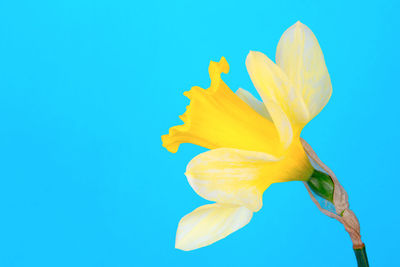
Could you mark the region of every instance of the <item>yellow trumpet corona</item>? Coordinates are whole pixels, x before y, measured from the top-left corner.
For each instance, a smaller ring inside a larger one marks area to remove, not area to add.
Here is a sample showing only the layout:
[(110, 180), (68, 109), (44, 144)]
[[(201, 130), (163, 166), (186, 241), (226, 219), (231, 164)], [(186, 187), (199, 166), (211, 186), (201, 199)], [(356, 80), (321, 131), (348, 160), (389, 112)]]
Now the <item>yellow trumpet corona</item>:
[(304, 126), (319, 113), (329, 100), (332, 90), (330, 79), (320, 47), (316, 38), (309, 28), (298, 21), (282, 35), (277, 48), (276, 64), (260, 52), (251, 51), (247, 56), (246, 64), (250, 77), (262, 100), (258, 100), (244, 89), (238, 89), (235, 94), (221, 79), (221, 73), (228, 73), (229, 65), (223, 56), (219, 62), (211, 62), (209, 68), (211, 84), (207, 90), (196, 86), (184, 94), (191, 100), (187, 110), (180, 118), (185, 124), (172, 127), (167, 135), (162, 136), (163, 147), (174, 154), (181, 143), (192, 143), (210, 149), (191, 160), (185, 174), (192, 188), (205, 199), (216, 202), (196, 209), (182, 218), (179, 224), (176, 237), (176, 248), (184, 250), (192, 250), (214, 243), (246, 225), (251, 219), (253, 213), (261, 209), (263, 192), (273, 183), (292, 181), (307, 181), (314, 170), (300, 142), (300, 133)]

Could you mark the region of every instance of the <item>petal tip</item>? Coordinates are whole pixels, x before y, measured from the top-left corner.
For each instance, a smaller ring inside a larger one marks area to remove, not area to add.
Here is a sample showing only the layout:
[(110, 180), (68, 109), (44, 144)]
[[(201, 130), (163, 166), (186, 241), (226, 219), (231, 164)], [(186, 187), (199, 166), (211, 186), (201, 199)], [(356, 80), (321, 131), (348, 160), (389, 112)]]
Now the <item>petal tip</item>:
[(241, 88), (238, 88), (235, 93), (236, 94), (240, 94), (244, 92), (245, 90)]
[(250, 65), (253, 61), (254, 63), (255, 57), (256, 57), (258, 53), (261, 53), (259, 52), (250, 50), (248, 54), (245, 61), (246, 66), (248, 69)]
[(298, 21), (290, 27), (288, 29), (286, 32), (290, 32), (291, 31), (287, 31), (291, 29), (294, 30), (307, 31), (305, 32), (311, 31), (308, 27), (308, 26), (303, 23), (299, 21)]
[(253, 50), (250, 50), (247, 56), (247, 58), (251, 56), (256, 56), (258, 54), (263, 54), (261, 52)]
[(185, 248), (182, 243), (178, 240), (176, 240), (175, 243), (175, 249), (181, 250), (184, 251), (189, 251), (193, 249), (191, 249)]

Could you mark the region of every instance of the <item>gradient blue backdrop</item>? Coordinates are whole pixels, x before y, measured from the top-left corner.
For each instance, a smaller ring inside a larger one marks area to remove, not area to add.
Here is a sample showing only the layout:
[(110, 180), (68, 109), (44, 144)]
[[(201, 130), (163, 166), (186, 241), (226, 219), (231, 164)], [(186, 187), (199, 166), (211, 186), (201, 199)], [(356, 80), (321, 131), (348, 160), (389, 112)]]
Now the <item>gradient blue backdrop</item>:
[(207, 70), (209, 61), (225, 56), (230, 64), (231, 72), (223, 78), (233, 90), (242, 87), (255, 93), (244, 64), (248, 50), (259, 50), (274, 58), (276, 45), (283, 31), (298, 20), (309, 26), (316, 35), (324, 52), (334, 89), (331, 100), (322, 113), (307, 126), (302, 135), (335, 172), (349, 193), (351, 206), (358, 216), (372, 266), (393, 266), (398, 246), (400, 217), (398, 213), (399, 163), (399, 35), (398, 4), (394, 1), (242, 1), (192, 1), (115, 1), (51, 1), (0, 1), (0, 266), (52, 266), (287, 266), (356, 266), (350, 239), (339, 223), (321, 214), (311, 201), (303, 185), (298, 182), (272, 185), (264, 196), (264, 207), (246, 227), (214, 245), (190, 253), (174, 249), (175, 230), (181, 217), (206, 202), (194, 193), (183, 175), (187, 162), (205, 149), (184, 144), (178, 154), (171, 154), (161, 147), (160, 135), (167, 133), (169, 127), (180, 123), (178, 116), (183, 113), (188, 101), (181, 93), (195, 85), (207, 87), (209, 83)]

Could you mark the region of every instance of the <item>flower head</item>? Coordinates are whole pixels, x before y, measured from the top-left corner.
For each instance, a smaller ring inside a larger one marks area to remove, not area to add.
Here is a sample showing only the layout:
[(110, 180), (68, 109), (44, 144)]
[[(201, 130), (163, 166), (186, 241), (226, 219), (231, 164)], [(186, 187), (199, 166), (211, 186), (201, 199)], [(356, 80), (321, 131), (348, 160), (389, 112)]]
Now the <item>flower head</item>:
[(197, 156), (189, 163), (185, 174), (191, 186), (200, 196), (216, 203), (203, 206), (183, 217), (179, 224), (176, 239), (176, 247), (183, 250), (191, 250), (206, 246), (223, 238), (247, 224), (250, 220), (253, 213), (261, 209), (263, 192), (273, 183), (292, 181), (307, 181), (313, 172), (313, 168), (310, 163), (300, 141), (300, 133), (304, 126), (321, 111), (328, 101), (332, 91), (330, 79), (318, 41), (308, 27), (298, 21), (282, 35), (277, 48), (276, 64), (260, 52), (250, 52), (245, 61), (250, 77), (262, 100), (258, 100), (245, 90), (240, 89), (234, 94), (221, 78), (221, 73), (228, 73), (230, 67), (223, 56), (219, 62), (211, 62), (209, 68), (211, 84), (208, 90), (195, 86), (184, 94), (191, 100), (186, 112), (180, 117), (185, 124), (172, 127), (167, 135), (162, 136), (163, 145), (171, 152), (175, 153), (181, 143), (191, 143), (211, 149)]

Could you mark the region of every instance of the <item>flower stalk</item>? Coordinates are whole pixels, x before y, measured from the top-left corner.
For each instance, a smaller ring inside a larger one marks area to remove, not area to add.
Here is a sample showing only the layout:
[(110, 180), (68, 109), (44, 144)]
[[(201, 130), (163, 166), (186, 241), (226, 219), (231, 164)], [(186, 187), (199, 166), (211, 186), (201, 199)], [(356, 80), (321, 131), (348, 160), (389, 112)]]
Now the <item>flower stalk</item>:
[[(316, 169), (322, 169), (320, 170), (315, 170), (309, 180), (304, 183), (313, 201), (317, 206), (321, 212), (328, 216), (337, 220), (344, 225), (345, 229), (349, 234), (353, 244), (353, 248), (357, 261), (359, 267), (369, 267), (365, 246), (361, 239), (360, 226), (359, 222), (353, 211), (349, 207), (348, 196), (346, 192), (339, 182), (335, 175), (318, 157), (315, 152), (307, 142), (303, 139), (301, 139), (302, 144), (306, 152)], [(330, 202), (334, 207), (335, 211), (332, 211), (322, 206), (316, 198), (314, 194)]]

